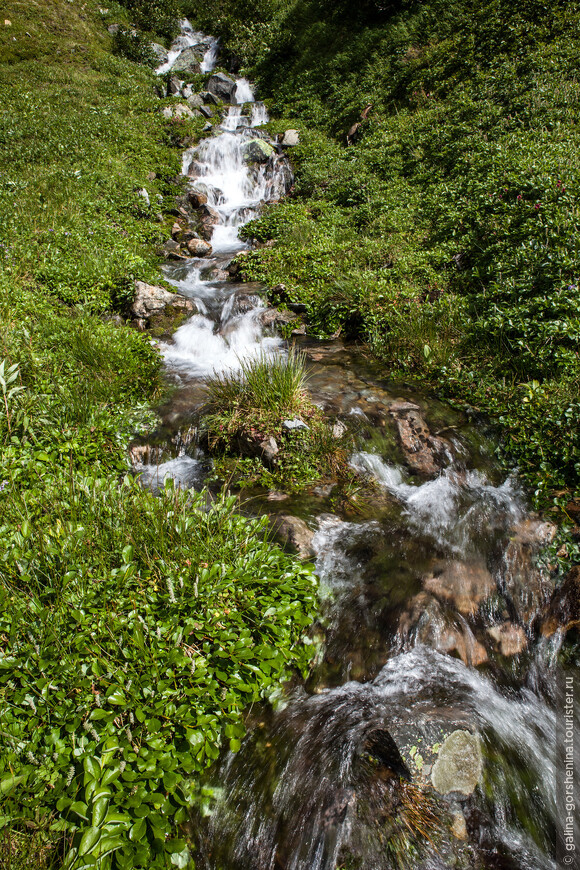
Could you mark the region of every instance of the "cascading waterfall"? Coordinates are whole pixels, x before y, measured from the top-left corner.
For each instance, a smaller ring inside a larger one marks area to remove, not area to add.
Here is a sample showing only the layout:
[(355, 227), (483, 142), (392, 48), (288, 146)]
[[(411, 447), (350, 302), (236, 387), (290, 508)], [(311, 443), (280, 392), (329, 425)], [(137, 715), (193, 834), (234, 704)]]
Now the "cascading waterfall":
[[(528, 544), (517, 544), (517, 528), (528, 522), (523, 495), (514, 478), (498, 482), (493, 464), (478, 462), (482, 447), (457, 438), (443, 471), (425, 482), (406, 471), (381, 433), (368, 422), (369, 403), (387, 417), (390, 397), (374, 376), (352, 372), (346, 364), (313, 364), (310, 388), (321, 407), (329, 397), (345, 418), (356, 420), (362, 434), (358, 451), (351, 458), (351, 468), (375, 482), (377, 502), (364, 518), (313, 511), (311, 498), (305, 514), (319, 527), (312, 541), (328, 624), (324, 657), (320, 654), (307, 688), (296, 689), (279, 712), (265, 711), (237, 754), (226, 753), (207, 781), (220, 784), (211, 816), (196, 818), (196, 866), (212, 870), (334, 870), (337, 866), (370, 870), (409, 867), (425, 870), (456, 867), (555, 870), (553, 834), (557, 819), (555, 787), (553, 684), (558, 679), (557, 658), (561, 634), (536, 642), (531, 626), (534, 614), (520, 612), (520, 588), (545, 581), (545, 568), (522, 562)], [(264, 352), (284, 352), (280, 338), (263, 333), (261, 299), (250, 294), (241, 308), (233, 285), (206, 273), (223, 268), (243, 246), (237, 230), (254, 216), (262, 203), (284, 195), (291, 176), (281, 155), (254, 166), (246, 160), (245, 147), (268, 119), (264, 104), (256, 103), (248, 80), (238, 79), (234, 104), (227, 108), (218, 131), (184, 154), (183, 171), (214, 212), (211, 258), (165, 269), (178, 291), (194, 300), (199, 311), (162, 348), (168, 369), (183, 383), (200, 383), (213, 372), (237, 367), (240, 359)], [(413, 841), (410, 855), (394, 854), (392, 845), (400, 834), (395, 819), (404, 817), (405, 802), (422, 800), (439, 741), (454, 728), (480, 735), (484, 769), (478, 788), (469, 798), (454, 794), (447, 798), (447, 812), (466, 826), (465, 833), (450, 836), (449, 827)], [(145, 481), (155, 489), (170, 475), (184, 486), (201, 486), (205, 470), (200, 457), (183, 456), (144, 470)], [(412, 763), (413, 782), (401, 798), (387, 772), (370, 762), (366, 748), (378, 735), (391, 765)], [(168, 70), (185, 47), (207, 43), (203, 70), (213, 69), (218, 45), (183, 22), (182, 31), (160, 73)], [(447, 571), (451, 591), (460, 571), (470, 572), (488, 591), (481, 607), (473, 589), (443, 596), (435, 590)], [(522, 650), (499, 653), (489, 638), (509, 621)]]

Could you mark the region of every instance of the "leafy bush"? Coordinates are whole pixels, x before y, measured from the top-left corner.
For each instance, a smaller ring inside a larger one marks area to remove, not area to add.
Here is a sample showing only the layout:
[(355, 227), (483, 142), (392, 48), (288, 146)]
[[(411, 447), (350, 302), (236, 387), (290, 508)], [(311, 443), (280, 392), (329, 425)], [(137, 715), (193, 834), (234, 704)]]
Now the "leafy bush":
[(160, 64), (152, 48), (150, 40), (140, 32), (132, 28), (120, 27), (113, 37), (113, 50), (118, 54), (136, 63), (143, 64), (152, 68), (155, 68)]
[[(164, 867), (169, 856), (178, 867), (188, 864), (187, 843), (177, 834), (196, 795), (195, 775), (216, 758), (224, 737), (235, 752), (244, 732), (241, 713), (248, 703), (273, 696), (294, 665), (304, 670), (311, 655), (301, 639), (302, 628), (311, 622), (316, 602), (315, 577), (271, 544), (263, 520), (247, 520), (236, 514), (233, 497), (206, 508), (206, 494), (193, 496), (168, 486), (158, 499), (127, 478), (122, 484), (94, 476), (68, 476), (45, 466), (43, 483), (23, 497), (9, 474), (0, 497), (1, 550), (0, 621), (0, 711), (3, 723), (0, 786), (4, 798), (2, 821), (17, 829), (32, 820), (67, 838), (65, 866)], [(6, 521), (19, 514), (19, 525)]]

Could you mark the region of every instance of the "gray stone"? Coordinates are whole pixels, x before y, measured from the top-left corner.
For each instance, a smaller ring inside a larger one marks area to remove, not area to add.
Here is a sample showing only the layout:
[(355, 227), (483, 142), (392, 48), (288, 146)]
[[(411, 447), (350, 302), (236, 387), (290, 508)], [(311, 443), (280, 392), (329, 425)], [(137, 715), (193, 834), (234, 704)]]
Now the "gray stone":
[(173, 117), (178, 118), (190, 118), (194, 117), (194, 113), (187, 104), (183, 103), (179, 103), (173, 107)]
[(216, 106), (219, 105), (220, 101), (217, 96), (209, 91), (202, 91), (199, 95), (203, 103), (211, 103)]
[(137, 192), (140, 197), (144, 200), (147, 206), (151, 205), (150, 204), (150, 200), (148, 192), (145, 188), (143, 188), (137, 191)]
[(224, 102), (233, 103), (237, 86), (236, 82), (223, 73), (215, 73), (208, 79), (207, 88), (208, 92)]
[(214, 113), (212, 109), (208, 106), (204, 105), (199, 106), (199, 110), (204, 117), (208, 119), (213, 117)]
[(115, 23), (108, 26), (107, 29), (109, 33), (109, 34), (114, 35), (118, 33), (120, 29), (121, 25), (117, 23)]
[(290, 129), (285, 131), (283, 138), (281, 143), (283, 147), (293, 147), (298, 145), (300, 140), (299, 133), (296, 129)]
[(332, 434), (334, 438), (338, 439), (343, 437), (347, 433), (347, 428), (345, 424), (340, 421), (336, 421), (333, 426), (332, 430)]
[(163, 64), (167, 62), (168, 58), (168, 53), (166, 49), (161, 45), (157, 43), (151, 43), (151, 48), (157, 59), (159, 64)]
[(193, 94), (187, 98), (188, 105), (193, 109), (200, 109), (203, 104), (203, 100), (200, 94)]
[(481, 776), (482, 770), (482, 757), (480, 743), (478, 736), (463, 730), (456, 730), (449, 735), (440, 749), (437, 760), (434, 765), (431, 777), (433, 785), (441, 794), (460, 793), (467, 796), (473, 793)]
[(274, 147), (262, 139), (257, 138), (248, 141), (244, 145), (242, 151), (244, 159), (248, 162), (261, 164), (268, 162), (275, 152)]
[(193, 95), (193, 91), (192, 86), (188, 84), (183, 86), (182, 91), (182, 96), (187, 100), (189, 105), (189, 100)]
[(160, 287), (136, 280), (134, 299), (130, 306), (129, 311), (133, 319), (139, 322), (136, 324), (142, 328), (154, 317), (160, 315), (176, 316), (183, 315), (191, 316), (197, 312), (195, 304), (189, 299)]
[(284, 420), (282, 424), (283, 428), (289, 431), (298, 430), (308, 430), (309, 428), (301, 419), (296, 418), (291, 420)]
[(268, 438), (263, 440), (259, 445), (262, 458), (266, 460), (269, 464), (273, 464), (275, 459), (279, 452), (279, 449), (276, 440), (271, 436)]
[(172, 75), (169, 80), (168, 85), (168, 95), (178, 95), (181, 93), (181, 89), (183, 82), (176, 76)]
[(203, 59), (203, 52), (198, 47), (193, 46), (183, 49), (173, 65), (172, 69), (176, 72), (184, 72), (196, 74), (200, 72), (200, 63)]
[(281, 514), (273, 518), (273, 524), (275, 529), (284, 542), (292, 546), (297, 550), (299, 558), (304, 559), (310, 558), (314, 555), (314, 551), (312, 547), (312, 540), (314, 536), (314, 532), (310, 529), (304, 521), (297, 517), (285, 514)]

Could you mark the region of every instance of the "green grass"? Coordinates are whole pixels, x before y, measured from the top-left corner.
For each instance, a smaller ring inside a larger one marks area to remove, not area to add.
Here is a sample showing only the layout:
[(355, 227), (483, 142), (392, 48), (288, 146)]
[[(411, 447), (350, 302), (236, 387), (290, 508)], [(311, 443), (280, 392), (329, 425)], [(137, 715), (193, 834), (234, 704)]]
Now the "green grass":
[[(307, 377), (304, 355), (292, 348), (286, 356), (265, 354), (252, 359), (241, 360), (239, 370), (222, 373), (208, 378), (208, 407), (202, 421), (209, 448), (217, 456), (216, 469), (218, 479), (227, 480), (243, 487), (258, 485), (297, 491), (322, 479), (341, 479), (344, 483), (352, 477), (347, 464), (347, 450), (352, 444), (352, 437), (347, 433), (336, 439), (332, 433), (332, 427), (321, 411), (310, 400), (306, 389)], [(274, 439), (277, 451), (274, 457), (265, 457), (259, 446), (269, 439)], [(305, 424), (304, 428), (288, 430), (283, 425), (286, 420), (298, 420)]]
[[(305, 670), (311, 655), (302, 630), (314, 617), (316, 593), (313, 575), (273, 546), (262, 522), (241, 518), (234, 500), (191, 495), (168, 487), (156, 498), (128, 476), (127, 448), (134, 435), (156, 424), (150, 406), (162, 393), (161, 359), (147, 337), (111, 317), (130, 300), (134, 279), (159, 281), (158, 244), (168, 236), (178, 193), (181, 150), (198, 139), (202, 124), (165, 122), (154, 89), (159, 83), (150, 69), (114, 54), (108, 23), (148, 25), (170, 7), (143, 0), (127, 9), (113, 2), (105, 14), (94, 0), (80, 4), (57, 0), (31, 4), (13, 1), (5, 5), (0, 28), (0, 143), (8, 156), (0, 173), (0, 860), (2, 870), (65, 868), (190, 867), (194, 864), (180, 829), (198, 795), (196, 774), (215, 759), (224, 743), (236, 750), (243, 733), (242, 712), (247, 704), (275, 696), (294, 668)], [(138, 193), (148, 190), (150, 206)]]

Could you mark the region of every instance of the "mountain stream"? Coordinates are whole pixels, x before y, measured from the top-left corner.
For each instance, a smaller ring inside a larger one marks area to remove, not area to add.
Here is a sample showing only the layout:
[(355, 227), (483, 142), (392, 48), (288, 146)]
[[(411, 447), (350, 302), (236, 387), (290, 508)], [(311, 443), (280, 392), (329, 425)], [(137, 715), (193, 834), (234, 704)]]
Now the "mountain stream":
[[(336, 505), (331, 486), (316, 487), (305, 494), (254, 492), (249, 511), (298, 515), (314, 531), (311, 548), (321, 586), (323, 615), (315, 638), (316, 663), (308, 682), (291, 687), (278, 707), (250, 711), (246, 740), (237, 754), (225, 753), (206, 779), (212, 807), (193, 819), (196, 867), (212, 870), (332, 870), (336, 868), (505, 868), (541, 870), (555, 869), (557, 700), (564, 673), (557, 659), (562, 635), (538, 630), (538, 616), (555, 582), (538, 555), (554, 533), (550, 525), (529, 514), (520, 485), (500, 471), (481, 421), (452, 410), (407, 384), (393, 383), (357, 347), (299, 339), (308, 359), (310, 394), (332, 419), (352, 428), (358, 444), (350, 465), (375, 483), (376, 497), (362, 511)], [(246, 143), (262, 136), (268, 113), (242, 78), (219, 126), (183, 157), (190, 189), (204, 194), (217, 215), (211, 238), (211, 257), (165, 265), (164, 272), (179, 292), (196, 302), (197, 312), (161, 347), (168, 373), (177, 387), (164, 411), (163, 442), (138, 453), (137, 472), (154, 489), (169, 475), (185, 487), (202, 488), (211, 463), (195, 443), (195, 416), (204, 402), (204, 378), (259, 353), (285, 353), (285, 341), (265, 326), (262, 288), (229, 282), (223, 269), (245, 245), (238, 239), (239, 227), (258, 214), (261, 204), (281, 198), (291, 183), (290, 165), (280, 147), (263, 163), (248, 163)], [(425, 474), (409, 466), (397, 437), (413, 413), (445, 444), (446, 461), (436, 473)], [(203, 40), (184, 22), (183, 33), (161, 72), (167, 71), (183, 49)], [(218, 51), (212, 40), (202, 70), (210, 73)]]

